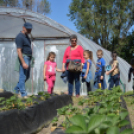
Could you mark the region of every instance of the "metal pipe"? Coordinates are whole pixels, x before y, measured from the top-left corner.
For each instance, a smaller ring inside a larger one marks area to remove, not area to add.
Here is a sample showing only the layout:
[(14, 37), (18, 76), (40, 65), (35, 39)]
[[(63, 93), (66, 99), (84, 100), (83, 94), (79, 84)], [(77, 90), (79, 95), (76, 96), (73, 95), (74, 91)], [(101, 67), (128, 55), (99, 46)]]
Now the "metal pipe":
[[(43, 38), (45, 37), (35, 38), (32, 37), (33, 40), (49, 40), (62, 39), (69, 39), (69, 37), (47, 37)], [(0, 41), (14, 41), (16, 39), (14, 38), (0, 38)]]

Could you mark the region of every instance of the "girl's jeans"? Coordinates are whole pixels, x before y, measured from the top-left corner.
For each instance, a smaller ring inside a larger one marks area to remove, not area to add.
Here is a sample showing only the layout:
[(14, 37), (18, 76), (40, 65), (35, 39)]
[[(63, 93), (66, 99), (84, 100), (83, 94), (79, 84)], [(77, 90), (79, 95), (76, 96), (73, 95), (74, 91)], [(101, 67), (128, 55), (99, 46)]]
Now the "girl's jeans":
[(54, 75), (48, 75), (46, 76), (46, 80), (48, 87), (48, 93), (51, 94), (53, 93), (53, 90), (55, 83), (56, 76)]
[(118, 86), (120, 81), (120, 77), (119, 74), (117, 74), (115, 75), (110, 77), (109, 84), (109, 90), (113, 90), (111, 89), (115, 86), (113, 85)]
[(80, 93), (80, 85), (81, 87), (80, 80), (80, 75), (81, 73), (80, 72), (76, 73), (68, 71), (68, 85), (69, 95), (71, 95), (72, 97), (73, 91), (73, 84), (75, 80), (75, 87), (76, 95), (79, 95)]
[(20, 91), (22, 97), (27, 96), (27, 94), (25, 88), (25, 82), (29, 79), (30, 75), (30, 66), (31, 58), (29, 56), (25, 56), (23, 57), (25, 62), (29, 67), (27, 68), (29, 69), (24, 69), (22, 65), (23, 64), (20, 64), (19, 77), (19, 81), (15, 88), (16, 89), (14, 89), (16, 94), (19, 94)]

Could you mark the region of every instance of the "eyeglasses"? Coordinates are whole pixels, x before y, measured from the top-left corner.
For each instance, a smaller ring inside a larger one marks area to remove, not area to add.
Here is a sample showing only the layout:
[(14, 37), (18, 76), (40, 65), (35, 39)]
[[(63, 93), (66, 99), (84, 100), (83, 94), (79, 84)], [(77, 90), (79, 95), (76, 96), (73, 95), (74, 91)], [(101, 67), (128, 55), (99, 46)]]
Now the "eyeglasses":
[(77, 42), (77, 40), (71, 40), (71, 42)]

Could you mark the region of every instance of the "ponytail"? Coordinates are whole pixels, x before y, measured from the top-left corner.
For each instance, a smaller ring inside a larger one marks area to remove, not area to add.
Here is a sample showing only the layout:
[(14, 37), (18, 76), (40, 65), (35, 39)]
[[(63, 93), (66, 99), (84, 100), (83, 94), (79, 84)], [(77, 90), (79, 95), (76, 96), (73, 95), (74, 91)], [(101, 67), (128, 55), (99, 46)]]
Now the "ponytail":
[(92, 61), (93, 59), (93, 52), (91, 51), (89, 51), (89, 57)]
[(93, 60), (93, 52), (88, 50), (83, 51), (86, 52), (91, 60)]

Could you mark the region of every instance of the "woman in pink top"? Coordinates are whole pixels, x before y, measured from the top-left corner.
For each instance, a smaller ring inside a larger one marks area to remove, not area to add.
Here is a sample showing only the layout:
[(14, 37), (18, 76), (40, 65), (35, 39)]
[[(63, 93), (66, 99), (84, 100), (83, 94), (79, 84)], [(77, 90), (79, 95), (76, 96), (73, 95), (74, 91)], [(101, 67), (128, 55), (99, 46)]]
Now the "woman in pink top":
[(47, 60), (44, 65), (44, 82), (46, 80), (48, 87), (48, 93), (51, 94), (52, 94), (55, 82), (56, 78), (56, 71), (62, 72), (62, 70), (58, 69), (57, 66), (56, 62), (54, 62), (56, 55), (54, 52), (50, 52), (47, 58)]
[[(68, 65), (70, 60), (73, 60), (81, 63), (81, 67), (82, 69), (82, 65), (84, 62), (83, 54), (83, 50), (82, 46), (78, 45), (77, 44), (77, 36), (75, 35), (71, 35), (70, 38), (71, 46), (68, 46), (65, 51), (63, 59), (63, 62), (62, 69), (64, 73), (66, 71), (64, 70), (68, 69)], [(73, 92), (73, 83), (75, 80), (75, 87), (76, 93), (76, 97), (78, 97), (80, 93), (80, 74), (81, 74), (80, 72), (76, 73), (68, 71), (68, 94), (72, 96)], [(66, 67), (66, 69), (64, 68)]]

